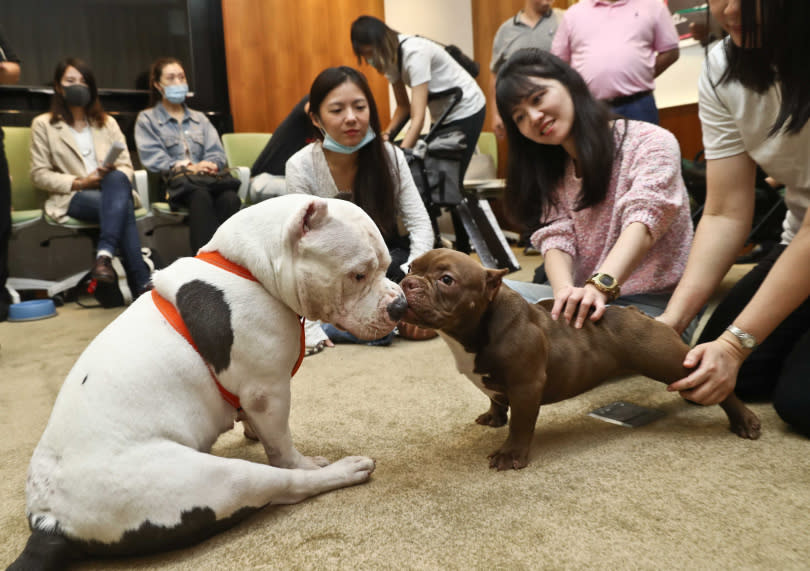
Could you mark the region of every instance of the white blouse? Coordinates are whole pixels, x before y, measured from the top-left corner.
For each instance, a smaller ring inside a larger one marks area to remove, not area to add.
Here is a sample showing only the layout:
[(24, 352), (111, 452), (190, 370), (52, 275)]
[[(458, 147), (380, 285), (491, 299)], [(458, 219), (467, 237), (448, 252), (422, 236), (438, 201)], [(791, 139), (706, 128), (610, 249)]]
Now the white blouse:
[[(410, 240), (410, 253), (408, 262), (433, 248), (434, 236), (429, 216), (413, 179), (404, 154), (400, 148), (385, 142), (384, 147), (389, 154), (393, 167), (394, 180), (399, 180), (399, 187), (395, 189), (395, 206), (401, 222), (409, 234)], [(310, 144), (300, 150), (286, 162), (286, 185), (288, 193), (296, 192), (310, 194), (325, 198), (332, 198), (340, 192), (333, 179), (320, 140)]]

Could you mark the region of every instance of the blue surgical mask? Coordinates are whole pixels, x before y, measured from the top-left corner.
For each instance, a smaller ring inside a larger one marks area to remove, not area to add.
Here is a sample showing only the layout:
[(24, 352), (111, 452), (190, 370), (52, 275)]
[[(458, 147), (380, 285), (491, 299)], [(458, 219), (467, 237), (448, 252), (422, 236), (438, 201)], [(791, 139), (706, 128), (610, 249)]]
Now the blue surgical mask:
[(356, 145), (350, 147), (339, 143), (328, 134), (324, 132), (323, 148), (339, 153), (346, 154), (351, 154), (357, 151), (375, 139), (376, 135), (373, 129), (369, 127), (363, 139)]
[(163, 86), (165, 96), (168, 101), (174, 104), (182, 104), (185, 100), (188, 93), (188, 85), (184, 83), (182, 84), (175, 84)]

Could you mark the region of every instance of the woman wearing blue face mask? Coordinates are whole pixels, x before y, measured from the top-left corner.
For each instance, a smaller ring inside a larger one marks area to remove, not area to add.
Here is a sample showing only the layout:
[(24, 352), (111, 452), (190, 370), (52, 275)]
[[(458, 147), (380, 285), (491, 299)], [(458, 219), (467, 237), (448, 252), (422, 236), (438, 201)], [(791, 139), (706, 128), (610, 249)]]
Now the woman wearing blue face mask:
[[(340, 195), (355, 202), (375, 221), (391, 253), (392, 262), (388, 269), (388, 278), (398, 282), (403, 278), (412, 259), (431, 249), (435, 242), (430, 220), (402, 151), (379, 137), (380, 123), (375, 102), (365, 77), (353, 68), (343, 66), (325, 69), (315, 79), (311, 87), (309, 113), (313, 123), (322, 136), (322, 140), (311, 143), (292, 156), (285, 165), (287, 192), (301, 192), (329, 198)], [(409, 236), (400, 236), (399, 229), (400, 220)]]
[[(189, 109), (185, 102), (188, 91), (186, 76), (180, 61), (174, 58), (160, 58), (151, 67), (150, 78), (152, 107), (141, 112), (138, 117), (135, 128), (135, 139), (141, 163), (151, 172), (166, 174), (175, 169), (184, 169), (193, 173), (215, 173), (226, 166), (227, 160), (218, 134), (212, 124), (203, 113)], [(229, 190), (214, 194), (200, 187), (173, 202), (173, 206), (183, 206), (189, 209), (190, 243), (191, 249), (194, 253), (209, 240), (219, 225), (241, 208), (241, 201), (235, 191)]]
[[(100, 231), (96, 261), (91, 270), (92, 277), (103, 282), (114, 283), (117, 277), (112, 265), (112, 256), (119, 252), (125, 268), (131, 291), (137, 296), (146, 289), (150, 275), (141, 253), (139, 236), (134, 215), (134, 205), (139, 204), (137, 195), (132, 188), (133, 169), (124, 136), (115, 119), (103, 111), (100, 101), (94, 75), (87, 63), (75, 58), (68, 58), (58, 63), (55, 69), (50, 111), (35, 118), (32, 123), (31, 158), (31, 179), (34, 185), (48, 193), (44, 209), (50, 217), (61, 223), (69, 217), (100, 225)], [(113, 143), (124, 148), (111, 166), (102, 164)]]

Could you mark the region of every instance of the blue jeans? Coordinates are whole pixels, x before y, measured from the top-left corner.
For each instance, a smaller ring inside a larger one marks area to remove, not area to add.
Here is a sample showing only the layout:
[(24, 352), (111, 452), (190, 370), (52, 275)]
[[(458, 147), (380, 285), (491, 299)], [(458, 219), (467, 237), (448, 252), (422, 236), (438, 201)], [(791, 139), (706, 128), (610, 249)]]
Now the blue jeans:
[(115, 170), (103, 177), (100, 190), (84, 190), (76, 193), (70, 201), (67, 213), (71, 217), (87, 222), (100, 224), (99, 250), (106, 250), (114, 254), (119, 250), (134, 295), (140, 294), (150, 278), (148, 268), (143, 261), (139, 235), (134, 216), (134, 207), (131, 192), (132, 188), (128, 177), (120, 171)]
[(649, 122), (658, 125), (659, 123), (659, 115), (653, 94), (650, 94), (633, 102), (622, 105), (617, 105), (612, 107), (614, 112), (627, 118)]

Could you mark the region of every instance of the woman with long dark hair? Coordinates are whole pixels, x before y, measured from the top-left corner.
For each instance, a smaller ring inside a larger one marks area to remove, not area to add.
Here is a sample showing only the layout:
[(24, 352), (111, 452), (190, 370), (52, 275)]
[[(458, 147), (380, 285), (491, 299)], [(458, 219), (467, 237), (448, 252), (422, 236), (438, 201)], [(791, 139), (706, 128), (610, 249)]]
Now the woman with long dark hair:
[(531, 301), (554, 297), (553, 315), (581, 327), (585, 319), (600, 320), (606, 304), (634, 305), (654, 316), (662, 312), (683, 271), (692, 237), (688, 196), (681, 176), (679, 146), (672, 133), (649, 123), (615, 117), (604, 104), (594, 99), (581, 76), (562, 60), (541, 49), (522, 49), (511, 56), (499, 72), (496, 84), (497, 105), (506, 131), (510, 152), (505, 199), (508, 213), (527, 228), (534, 229), (530, 242), (543, 254), (549, 285), (508, 281), (508, 285)]
[(697, 368), (692, 374), (668, 387), (701, 404), (716, 404), (733, 391), (743, 399), (772, 399), (777, 412), (791, 427), (810, 436), (810, 248), (810, 131), (810, 75), (807, 70), (810, 39), (805, 29), (810, 19), (810, 4), (805, 0), (709, 0), (710, 12), (729, 35), (709, 52), (699, 84), (699, 109), (704, 141), (707, 173), (707, 198), (684, 275), (661, 319), (680, 331), (711, 295), (737, 257), (750, 230), (754, 211), (756, 165), (785, 186), (786, 214), (781, 242), (732, 288), (705, 326), (697, 345), (686, 357), (685, 366)]
[[(392, 86), (397, 106), (390, 123), (382, 132), (383, 138), (387, 140), (390, 131), (401, 126), (409, 116), (410, 125), (401, 142), (401, 148), (412, 148), (416, 143), (422, 131), (428, 108), (434, 121), (438, 119), (448, 104), (448, 98), (438, 96), (452, 88), (461, 87), (462, 97), (441, 124), (443, 128), (460, 130), (464, 133), (467, 145), (461, 161), (461, 174), (463, 178), (476, 147), (485, 116), (485, 96), (473, 77), (440, 45), (428, 39), (417, 36), (401, 34), (387, 26), (383, 21), (371, 16), (361, 16), (354, 21), (351, 27), (351, 38), (353, 50), (359, 61), (363, 59), (388, 79)], [(405, 86), (411, 89), (410, 97)]]
[[(60, 222), (70, 217), (100, 225), (100, 232), (96, 261), (90, 273), (96, 280), (113, 283), (117, 278), (112, 266), (112, 256), (120, 251), (131, 290), (137, 297), (147, 286), (150, 276), (141, 254), (140, 240), (134, 217), (134, 206), (140, 203), (131, 183), (133, 170), (124, 135), (114, 118), (104, 112), (100, 102), (94, 74), (86, 63), (76, 58), (68, 58), (58, 62), (54, 72), (51, 111), (35, 118), (32, 123), (31, 162), (31, 178), (34, 185), (48, 192), (44, 210), (50, 217)], [(112, 166), (102, 164), (113, 144), (120, 145), (122, 150)]]
[[(322, 139), (309, 144), (290, 158), (286, 165), (287, 192), (301, 192), (328, 198), (339, 196), (352, 200), (374, 220), (387, 244), (392, 260), (387, 272), (389, 279), (399, 282), (404, 276), (410, 261), (433, 247), (434, 235), (428, 214), (413, 180), (403, 152), (398, 148), (379, 137), (380, 125), (376, 104), (365, 77), (353, 68), (343, 66), (326, 69), (318, 75), (311, 86), (309, 114)], [(409, 235), (401, 236), (399, 230), (400, 221)]]

